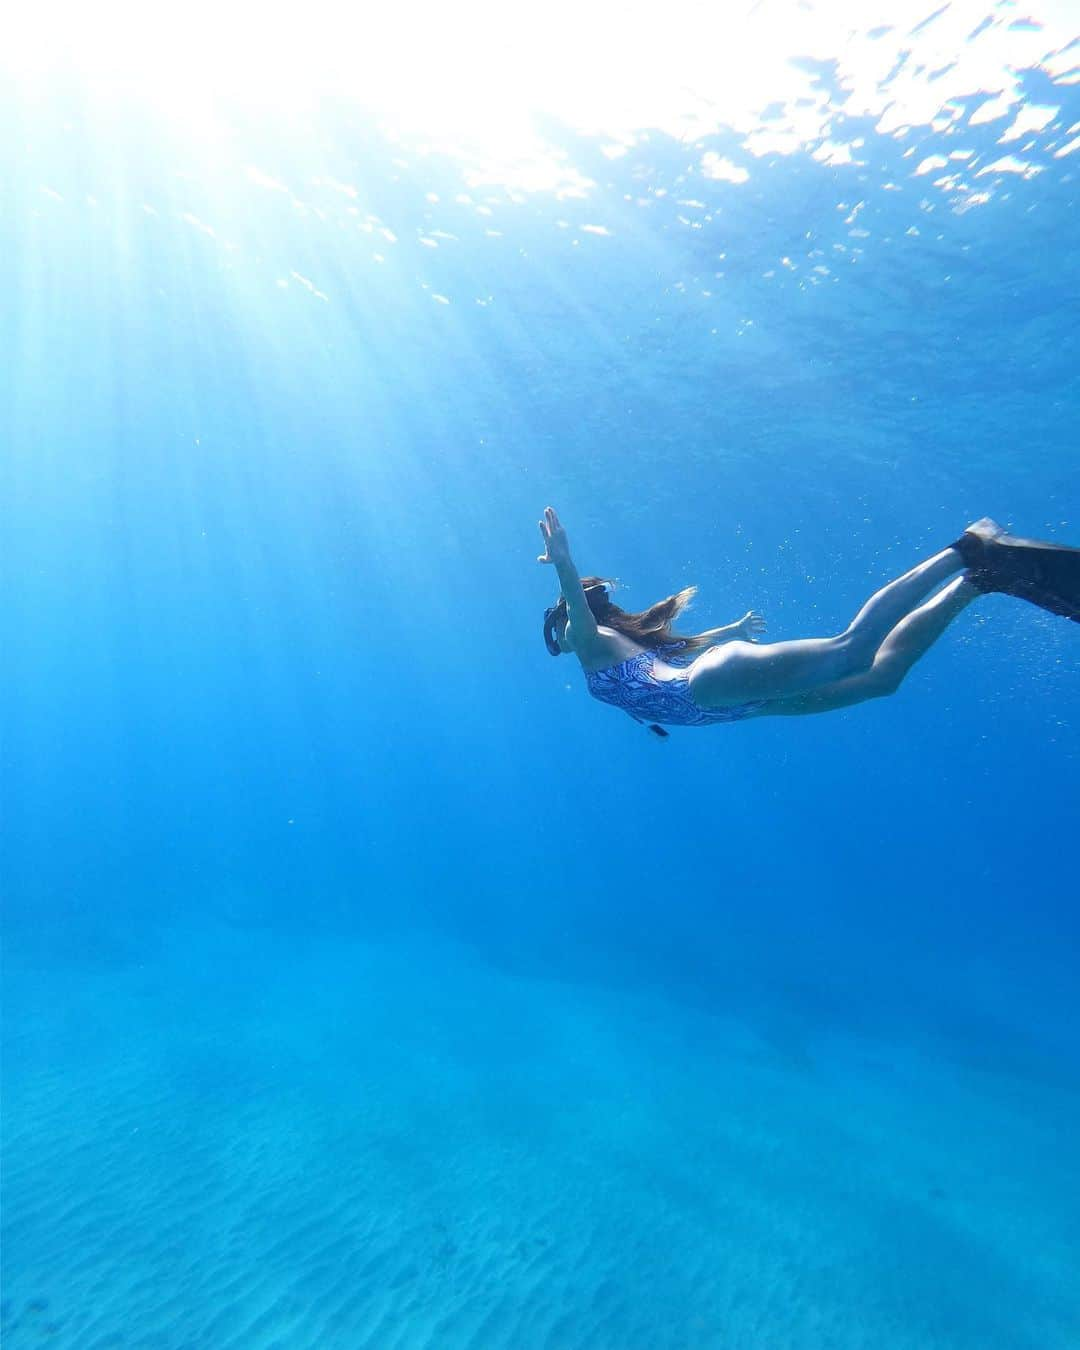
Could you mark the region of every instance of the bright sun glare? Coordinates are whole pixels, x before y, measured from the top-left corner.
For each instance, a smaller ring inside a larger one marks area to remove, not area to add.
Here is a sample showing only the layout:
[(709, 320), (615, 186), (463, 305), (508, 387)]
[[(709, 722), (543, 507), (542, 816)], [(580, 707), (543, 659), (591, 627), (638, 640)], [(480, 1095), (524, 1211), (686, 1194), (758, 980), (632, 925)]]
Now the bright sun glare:
[[(437, 147), (478, 152), (495, 163), (537, 152), (543, 117), (606, 139), (613, 156), (647, 128), (690, 141), (723, 126), (740, 133), (751, 156), (827, 143), (835, 109), (807, 62), (834, 60), (847, 114), (876, 118), (883, 133), (943, 118), (951, 97), (983, 95), (1014, 117), (1022, 100), (1016, 70), (1039, 65), (1059, 83), (1077, 82), (1075, 0), (1037, 0), (1022, 22), (1016, 8), (986, 0), (956, 0), (950, 5), (894, 0), (675, 0), (662, 8), (653, 0), (555, 0), (529, 7), (495, 0), (426, 1), (396, 8), (326, 0), (272, 7), (240, 0), (199, 1), (168, 11), (140, 0), (104, 0), (93, 6), (62, 1), (21, 7), (0, 60), (23, 86), (75, 79), (98, 98), (121, 94), (151, 103), (194, 135), (214, 135), (225, 109), (296, 111), (327, 97), (343, 98), (372, 112), (388, 131)], [(851, 157), (850, 148), (833, 146), (827, 153)]]

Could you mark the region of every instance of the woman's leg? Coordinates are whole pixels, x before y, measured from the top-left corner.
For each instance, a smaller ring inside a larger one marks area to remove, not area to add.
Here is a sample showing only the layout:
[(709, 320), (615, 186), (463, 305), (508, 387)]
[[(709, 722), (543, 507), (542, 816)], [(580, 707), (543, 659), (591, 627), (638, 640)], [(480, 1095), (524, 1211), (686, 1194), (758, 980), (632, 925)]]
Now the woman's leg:
[(687, 676), (695, 700), (701, 707), (718, 707), (755, 701), (794, 698), (818, 688), (869, 671), (886, 636), (934, 589), (965, 565), (957, 551), (951, 547), (920, 564), (874, 594), (843, 633), (831, 638), (813, 639), (758, 645), (738, 641), (707, 651), (692, 664)]
[(801, 715), (830, 711), (894, 693), (912, 667), (938, 639), (957, 615), (981, 593), (966, 577), (959, 577), (901, 621), (883, 642), (869, 670), (787, 700), (777, 702), (762, 712), (780, 715)]

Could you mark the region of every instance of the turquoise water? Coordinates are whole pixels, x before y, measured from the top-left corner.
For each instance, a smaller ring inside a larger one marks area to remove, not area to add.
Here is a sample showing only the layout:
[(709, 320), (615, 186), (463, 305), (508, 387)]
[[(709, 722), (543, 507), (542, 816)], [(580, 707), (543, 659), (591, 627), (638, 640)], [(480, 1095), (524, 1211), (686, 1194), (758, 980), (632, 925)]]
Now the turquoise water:
[[(701, 627), (762, 609), (774, 640), (838, 632), (872, 591), (988, 513), (1026, 533), (1080, 544), (1077, 213), (1080, 113), (1068, 10), (996, 7), (963, 26), (954, 53), (884, 57), (867, 85), (846, 74), (852, 44), (787, 66), (801, 84), (740, 123), (587, 127), (549, 113), (529, 158), (390, 127), (356, 97), (291, 108), (223, 104), (211, 123), (183, 124), (142, 92), (79, 83), (9, 85), (2, 99), (11, 207), (4, 215), (3, 834), (3, 1345), (446, 1349), (1069, 1347), (1079, 1344), (1080, 1051), (1074, 849), (1080, 801), (1080, 628), (1016, 600), (989, 596), (964, 612), (893, 697), (818, 718), (765, 719), (656, 737), (588, 697), (576, 666), (546, 656), (539, 630), (554, 578), (537, 564), (539, 511), (557, 505), (582, 570), (619, 577), (631, 609), (693, 583)], [(948, 17), (875, 35), (861, 22), (859, 50), (908, 50)], [(1011, 72), (958, 88), (955, 71), (993, 39)], [(887, 117), (914, 86), (930, 112)], [(814, 132), (780, 134), (810, 108)]]

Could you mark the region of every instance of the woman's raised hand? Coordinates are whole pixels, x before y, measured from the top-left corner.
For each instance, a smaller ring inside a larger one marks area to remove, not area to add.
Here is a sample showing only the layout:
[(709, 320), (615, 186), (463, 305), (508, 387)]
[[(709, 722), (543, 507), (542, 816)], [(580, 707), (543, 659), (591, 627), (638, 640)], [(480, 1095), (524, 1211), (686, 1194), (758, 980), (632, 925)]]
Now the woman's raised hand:
[(553, 508), (547, 507), (544, 513), (544, 518), (538, 523), (545, 546), (545, 552), (538, 556), (538, 562), (556, 564), (569, 561), (570, 555), (566, 532)]
[(749, 642), (756, 642), (766, 629), (766, 622), (762, 613), (755, 611), (750, 611), (734, 625), (739, 629), (739, 635), (741, 640)]

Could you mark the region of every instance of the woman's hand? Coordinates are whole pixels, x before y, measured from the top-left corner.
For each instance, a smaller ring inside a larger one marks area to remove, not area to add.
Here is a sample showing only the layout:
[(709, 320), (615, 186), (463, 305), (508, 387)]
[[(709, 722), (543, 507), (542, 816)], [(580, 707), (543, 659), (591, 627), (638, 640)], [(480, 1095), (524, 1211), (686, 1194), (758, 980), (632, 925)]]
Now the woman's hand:
[(766, 629), (766, 622), (763, 615), (756, 611), (750, 611), (733, 626), (737, 631), (739, 640), (750, 642), (756, 642)]
[(538, 523), (545, 545), (545, 552), (538, 556), (538, 562), (557, 565), (571, 561), (567, 537), (554, 509), (548, 506), (544, 513), (544, 519)]

